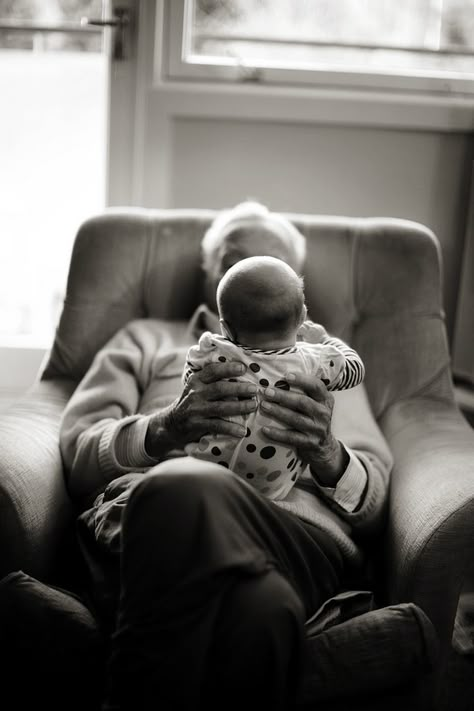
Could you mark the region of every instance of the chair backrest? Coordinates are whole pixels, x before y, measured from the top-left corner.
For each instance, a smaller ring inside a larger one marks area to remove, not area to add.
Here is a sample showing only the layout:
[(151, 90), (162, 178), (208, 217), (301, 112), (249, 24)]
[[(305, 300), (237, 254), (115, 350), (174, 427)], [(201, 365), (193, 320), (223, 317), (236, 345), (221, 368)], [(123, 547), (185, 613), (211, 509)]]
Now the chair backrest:
[[(398, 400), (416, 395), (452, 398), (449, 357), (442, 304), (441, 258), (437, 237), (422, 224), (394, 218), (357, 218), (285, 213), (307, 238), (307, 259), (304, 272), (306, 298), (311, 318), (324, 324), (328, 331), (343, 338), (359, 351), (366, 364), (366, 386), (375, 415), (380, 416), (389, 405)], [(202, 274), (200, 266), (200, 240), (218, 211), (193, 209), (157, 210), (138, 208), (112, 208), (86, 221), (79, 229), (72, 253), (65, 302), (50, 357), (41, 378), (67, 377), (79, 383), (95, 354), (119, 328), (134, 318), (188, 319), (202, 298)]]

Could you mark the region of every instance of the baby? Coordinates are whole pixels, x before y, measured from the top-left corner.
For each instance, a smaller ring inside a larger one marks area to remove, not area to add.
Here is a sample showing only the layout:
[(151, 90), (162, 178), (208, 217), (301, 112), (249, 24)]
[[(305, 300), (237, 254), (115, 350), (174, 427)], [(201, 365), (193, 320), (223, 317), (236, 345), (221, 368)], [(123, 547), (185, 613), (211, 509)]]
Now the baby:
[[(313, 375), (323, 381), (329, 390), (341, 390), (358, 385), (364, 378), (364, 366), (358, 354), (337, 338), (328, 336), (324, 327), (308, 321), (302, 279), (282, 260), (271, 257), (249, 257), (238, 262), (225, 273), (218, 286), (217, 299), (222, 335), (205, 331), (197, 344), (189, 349), (183, 379), (185, 383), (192, 373), (200, 370), (209, 362), (241, 361), (247, 366), (246, 375), (239, 381), (256, 383), (262, 390), (269, 386), (290, 391), (289, 383), (283, 378), (285, 373), (292, 371)], [(272, 419), (258, 406), (254, 412), (231, 419), (246, 427), (246, 436), (239, 440), (228, 435), (206, 435), (186, 447), (187, 454), (224, 465), (253, 485), (262, 494), (273, 500), (284, 499), (306, 466), (290, 446), (273, 442), (265, 438), (261, 430), (264, 425), (283, 427), (282, 423)], [(291, 391), (302, 392), (299, 388), (292, 386)]]

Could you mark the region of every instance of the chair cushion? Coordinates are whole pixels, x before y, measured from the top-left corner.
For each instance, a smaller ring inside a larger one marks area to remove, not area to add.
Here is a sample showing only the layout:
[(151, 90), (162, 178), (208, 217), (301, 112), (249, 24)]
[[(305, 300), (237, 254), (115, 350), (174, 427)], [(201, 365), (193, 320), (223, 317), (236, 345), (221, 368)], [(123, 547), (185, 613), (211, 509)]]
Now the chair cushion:
[(35, 708), (46, 707), (49, 711), (59, 709), (98, 711), (91, 701), (96, 698), (99, 703), (104, 676), (105, 644), (99, 626), (88, 608), (73, 594), (59, 588), (47, 585), (21, 571), (16, 571), (9, 574), (0, 581), (0, 641), (2, 648), (2, 694), (7, 698), (21, 698), (21, 708)]
[[(70, 592), (43, 583), (21, 571), (17, 571), (0, 580), (0, 640), (8, 655), (4, 671), (4, 691), (17, 694), (18, 680), (22, 680), (22, 694), (26, 706), (37, 707), (43, 701), (48, 709), (99, 709), (102, 695), (107, 647), (98, 622), (80, 599)], [(357, 614), (357, 605), (353, 608), (355, 617), (308, 636), (304, 672), (299, 698), (301, 704), (323, 700), (376, 692), (399, 687), (419, 678), (434, 667), (437, 651), (437, 640), (432, 624), (420, 608), (413, 604), (401, 604)], [(368, 609), (363, 595), (365, 603), (359, 609)]]
[(322, 632), (307, 637), (304, 674), (299, 694), (300, 703), (308, 703), (314, 699), (324, 700), (353, 697), (370, 692), (371, 694), (392, 689), (420, 679), (434, 670), (438, 657), (439, 645), (433, 625), (421, 608), (412, 603), (404, 603), (372, 610), (330, 627)]
[[(411, 221), (392, 218), (356, 218), (291, 213), (286, 215), (307, 238), (307, 257), (304, 271), (306, 299), (311, 319), (324, 324), (330, 333), (340, 336), (358, 350), (366, 365), (366, 386), (376, 418), (395, 401), (432, 389), (434, 383), (442, 382), (441, 396), (452, 397), (448, 383), (449, 362), (442, 307), (440, 247), (437, 238), (427, 227)], [(75, 241), (69, 272), (66, 298), (50, 359), (44, 373), (45, 377), (65, 376), (77, 381), (83, 376), (97, 351), (119, 329), (131, 320), (146, 317), (173, 320), (188, 320), (202, 299), (203, 281), (200, 266), (200, 243), (217, 210), (154, 210), (142, 208), (111, 208), (81, 225)]]

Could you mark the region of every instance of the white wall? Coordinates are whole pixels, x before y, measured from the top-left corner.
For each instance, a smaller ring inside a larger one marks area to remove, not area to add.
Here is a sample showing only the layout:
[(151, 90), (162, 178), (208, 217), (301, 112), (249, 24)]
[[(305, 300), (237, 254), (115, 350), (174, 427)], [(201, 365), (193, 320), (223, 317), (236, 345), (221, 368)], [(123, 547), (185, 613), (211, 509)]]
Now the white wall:
[[(407, 218), (427, 224), (437, 235), (443, 247), (445, 304), (449, 336), (452, 337), (465, 231), (473, 140), (472, 134), (317, 124), (183, 117), (174, 117), (170, 123), (166, 177), (167, 207), (225, 207), (247, 197), (258, 198), (276, 210), (358, 216), (387, 216)], [(159, 195), (154, 196), (153, 185), (147, 185), (147, 202), (159, 205)], [(160, 145), (153, 145), (153, 130), (150, 126), (148, 150), (160, 152)]]

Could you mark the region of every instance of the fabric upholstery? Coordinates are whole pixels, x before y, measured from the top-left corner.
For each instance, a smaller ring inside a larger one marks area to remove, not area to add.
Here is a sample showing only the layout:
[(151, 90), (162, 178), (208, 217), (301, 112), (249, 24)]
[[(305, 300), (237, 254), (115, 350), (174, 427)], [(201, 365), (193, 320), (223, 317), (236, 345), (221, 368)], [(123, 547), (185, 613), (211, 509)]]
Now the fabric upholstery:
[(60, 419), (62, 411), (73, 390), (73, 384), (67, 381), (52, 381), (39, 383), (19, 401), (2, 414), (0, 423), (0, 577), (19, 567), (25, 567), (31, 574), (43, 574), (54, 566), (65, 534), (65, 530), (70, 521), (72, 508), (66, 492), (61, 457), (58, 444)]
[(372, 694), (399, 686), (419, 678), (420, 672), (427, 673), (435, 668), (438, 651), (438, 643), (430, 620), (419, 607), (411, 603), (390, 606), (364, 613), (352, 620), (346, 621), (307, 639), (308, 652), (305, 656), (306, 665), (304, 677), (299, 692), (299, 701), (309, 703), (312, 699), (325, 700), (342, 698), (355, 698), (369, 688)]
[(391, 475), (387, 544), (387, 557), (390, 595), (393, 600), (423, 600), (423, 608), (435, 623), (439, 636), (446, 647), (450, 644), (458, 596), (464, 579), (472, 579), (474, 564), (472, 552), (474, 513), (474, 433), (454, 406), (440, 400), (424, 397), (401, 401), (389, 409), (382, 419), (381, 425), (394, 455), (394, 468)]
[(9, 654), (2, 654), (2, 693), (13, 708), (46, 708), (50, 711), (62, 710), (78, 711), (99, 709), (99, 704), (94, 702), (100, 699), (105, 671), (105, 641), (97, 622), (84, 604), (74, 595), (60, 588), (49, 586), (22, 571), (16, 571), (4, 577), (0, 582), (0, 636), (3, 651)]
[[(405, 220), (385, 219), (359, 219), (287, 214), (307, 238), (308, 250), (305, 270), (306, 296), (311, 317), (324, 323), (329, 331), (351, 342), (366, 362), (366, 384), (376, 417), (398, 399), (416, 394), (434, 380), (448, 373), (449, 361), (441, 303), (439, 246), (433, 234), (425, 227)], [(44, 376), (48, 378), (59, 375), (79, 380), (88, 368), (96, 351), (128, 320), (141, 317), (188, 318), (201, 298), (200, 241), (216, 212), (203, 210), (158, 211), (138, 209), (125, 213), (111, 209), (108, 213), (88, 221), (79, 230), (73, 253), (65, 305), (50, 361)], [(447, 379), (444, 386), (446, 396), (451, 395)]]
[[(74, 595), (60, 588), (49, 586), (22, 571), (16, 571), (0, 579), (0, 639), (11, 651), (4, 667), (4, 693), (9, 697), (15, 696), (18, 686), (18, 669), (29, 682), (21, 695), (24, 706), (45, 706), (49, 709), (98, 709), (105, 676), (107, 647), (106, 638), (90, 610)], [(438, 650), (438, 645), (432, 624), (420, 608), (412, 604), (402, 604), (358, 614), (353, 620), (332, 625), (327, 630), (313, 633), (306, 640), (307, 650), (295, 709), (314, 708), (314, 699), (320, 702), (351, 698), (355, 700), (369, 688), (372, 699), (387, 689), (394, 691), (423, 683), (435, 667)]]

